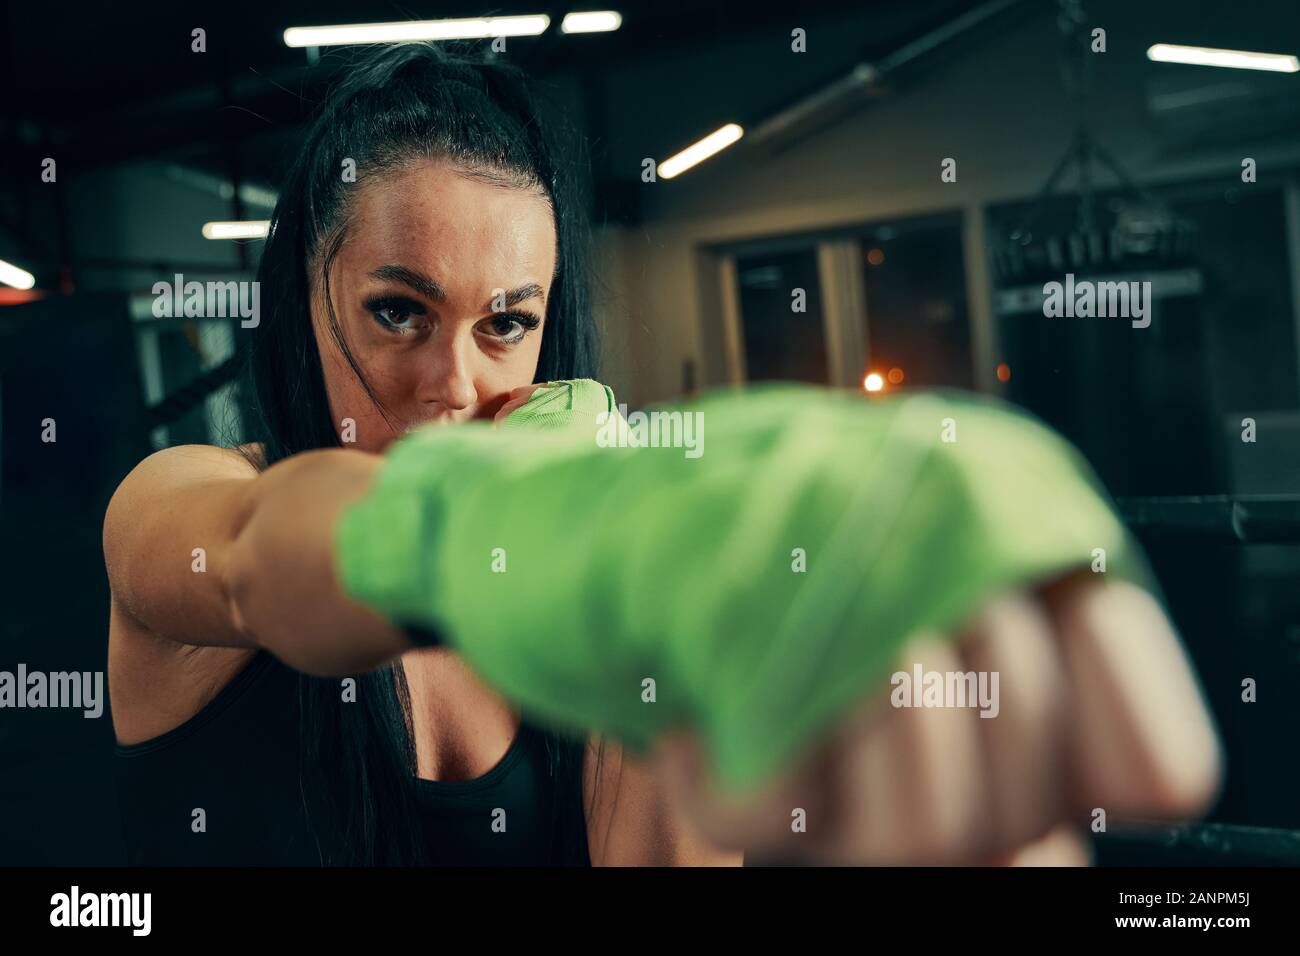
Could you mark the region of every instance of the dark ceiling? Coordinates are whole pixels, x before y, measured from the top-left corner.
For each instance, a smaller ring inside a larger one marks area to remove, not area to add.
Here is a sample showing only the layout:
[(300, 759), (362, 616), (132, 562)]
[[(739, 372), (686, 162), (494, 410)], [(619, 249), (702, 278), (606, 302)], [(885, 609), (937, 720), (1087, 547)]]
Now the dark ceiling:
[[(1043, 43), (1056, 46), (1054, 0), (624, 0), (484, 6), (463, 0), (441, 3), (324, 0), (164, 2), (59, 2), (0, 0), (0, 249), (48, 263), (78, 225), (63, 191), (43, 190), (37, 174), (43, 157), (57, 156), (63, 183), (116, 164), (161, 160), (223, 180), (275, 189), (311, 109), (356, 48), (328, 48), (314, 67), (307, 51), (283, 45), (285, 27), (545, 12), (553, 25), (543, 37), (510, 39), (508, 59), (563, 92), (589, 147), (596, 217), (631, 224), (645, 214), (637, 178), (644, 156), (664, 157), (729, 120), (746, 125), (748, 149), (759, 148), (763, 122), (845, 77), (859, 63), (878, 65), (899, 86), (966, 52), (1012, 21), (1031, 16), (1042, 22)], [(1128, 27), (1154, 39), (1257, 48), (1263, 33), (1287, 50), (1296, 46), (1295, 0), (1245, 0), (1239, 5), (1173, 1), (1128, 5), (1126, 0), (1084, 0), (1084, 7), (1102, 20), (1123, 6)], [(621, 11), (623, 26), (613, 33), (566, 36), (557, 27), (566, 11), (605, 8)], [(817, 41), (809, 57), (789, 58), (788, 31), (800, 25)], [(838, 116), (821, 101), (809, 114), (824, 125)], [(206, 30), (206, 53), (191, 52), (191, 30)], [(137, 204), (132, 211), (147, 218), (167, 211)], [(856, 110), (861, 99), (840, 96), (840, 111)], [(1054, 71), (1027, 82), (1060, 82)], [(921, 56), (894, 56), (900, 51), (924, 48)], [(783, 148), (777, 137), (760, 148)]]
[[(733, 0), (616, 0), (561, 4), (546, 0), (491, 7), (461, 0), (442, 3), (325, 0), (164, 2), (59, 2), (0, 0), (0, 248), (49, 274), (76, 254), (71, 236), (86, 234), (68, 190), (44, 190), (38, 172), (45, 157), (58, 157), (59, 182), (73, 183), (107, 167), (159, 161), (227, 184), (238, 183), (275, 190), (307, 120), (357, 48), (325, 48), (314, 66), (309, 51), (284, 46), (283, 31), (295, 26), (546, 13), (553, 24), (543, 36), (510, 38), (507, 58), (552, 88), (585, 135), (591, 164), (592, 214), (601, 220), (636, 224), (644, 214), (637, 177), (643, 156), (665, 157), (727, 121), (755, 124), (839, 80), (861, 61), (876, 61), (974, 10), (996, 12), (989, 21), (1030, 0)], [(557, 29), (566, 12), (615, 8), (624, 19), (616, 32), (570, 36)], [(791, 61), (787, 39), (795, 26), (817, 39), (814, 54)], [(169, 210), (138, 204), (122, 215), (165, 218)], [(192, 52), (192, 30), (205, 29), (206, 52)], [(235, 198), (229, 215), (243, 219), (245, 210)]]
[[(272, 130), (296, 128), (330, 71), (328, 54), (321, 69), (307, 70), (307, 51), (285, 47), (281, 33), (290, 26), (547, 12), (553, 27), (543, 37), (511, 39), (511, 58), (541, 78), (554, 73), (575, 74), (597, 84), (603, 71), (643, 59), (726, 44), (778, 26), (813, 25), (819, 18), (860, 11), (866, 24), (879, 17), (884, 30), (863, 29), (858, 56), (877, 56), (977, 4), (974, 0), (932, 0), (903, 4), (893, 0), (818, 0), (797, 5), (766, 0), (664, 0), (557, 5), (546, 1), (495, 7), (465, 3), (344, 2), (329, 0), (252, 3), (244, 0), (196, 5), (160, 2), (63, 4), (27, 1), (0, 4), (0, 81), (9, 92), (0, 106), (0, 136), (23, 153), (51, 144), (82, 167), (154, 155), (187, 143), (244, 141)], [(565, 11), (613, 8), (623, 13), (623, 27), (614, 33), (566, 36), (556, 29)], [(191, 53), (191, 29), (206, 29), (207, 54)], [(827, 80), (852, 63), (827, 63)], [(246, 160), (256, 164), (256, 148)]]

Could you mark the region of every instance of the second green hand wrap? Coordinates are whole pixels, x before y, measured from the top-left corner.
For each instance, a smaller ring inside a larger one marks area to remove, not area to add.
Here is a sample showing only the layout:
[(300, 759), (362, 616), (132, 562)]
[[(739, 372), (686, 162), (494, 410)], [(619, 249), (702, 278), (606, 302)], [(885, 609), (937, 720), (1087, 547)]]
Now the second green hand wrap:
[[(399, 622), (436, 628), (487, 682), (526, 712), (564, 730), (605, 732), (642, 753), (667, 729), (686, 725), (701, 737), (720, 782), (738, 790), (757, 784), (867, 694), (886, 691), (897, 653), (909, 634), (955, 627), (993, 593), (1093, 564), (1096, 549), (1105, 549), (1107, 573), (1148, 584), (1147, 567), (1078, 452), (1048, 428), (1006, 405), (959, 392), (873, 400), (810, 386), (768, 385), (662, 409), (703, 415), (703, 454), (689, 458), (682, 447), (601, 447), (593, 413), (613, 409), (613, 394), (593, 381), (554, 383), (508, 417), (508, 430), (479, 424), (418, 430), (392, 446), (373, 490), (345, 513), (336, 531), (340, 576), (350, 595)], [(654, 702), (643, 700), (646, 679), (654, 679)]]

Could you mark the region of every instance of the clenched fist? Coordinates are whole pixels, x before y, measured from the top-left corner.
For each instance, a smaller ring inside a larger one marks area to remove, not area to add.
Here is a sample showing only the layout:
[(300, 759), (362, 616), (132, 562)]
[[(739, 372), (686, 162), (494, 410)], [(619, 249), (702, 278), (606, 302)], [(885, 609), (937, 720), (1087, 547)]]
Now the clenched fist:
[(730, 795), (710, 779), (697, 744), (683, 733), (662, 739), (656, 752), (672, 792), (701, 833), (724, 847), (746, 850), (751, 860), (759, 858), (834, 864), (907, 864), (1086, 863), (1082, 833), (1100, 809), (1110, 819), (1178, 820), (1203, 813), (1219, 791), (1222, 761), (1219, 743), (1187, 660), (1164, 611), (1148, 593), (1128, 583), (1108, 584), (1087, 573), (1068, 577), (1041, 591), (1008, 594), (988, 603), (955, 642), (919, 635), (902, 648), (898, 672), (998, 674), (996, 708), (960, 707), (894, 706), (912, 701), (911, 694), (880, 692), (832, 729), (793, 766), (754, 795)]

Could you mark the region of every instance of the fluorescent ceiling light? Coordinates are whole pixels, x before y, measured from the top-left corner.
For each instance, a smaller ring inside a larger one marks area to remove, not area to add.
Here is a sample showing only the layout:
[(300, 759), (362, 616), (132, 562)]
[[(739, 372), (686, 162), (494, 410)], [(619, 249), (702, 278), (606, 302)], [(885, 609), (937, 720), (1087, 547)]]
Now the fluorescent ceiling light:
[(202, 233), (205, 238), (214, 240), (221, 239), (251, 239), (264, 238), (268, 235), (270, 223), (268, 219), (258, 221), (230, 221), (205, 223), (202, 229)]
[(0, 282), (18, 289), (29, 290), (35, 287), (35, 279), (34, 275), (22, 269), (3, 260), (0, 260)]
[(1292, 73), (1300, 71), (1300, 62), (1295, 55), (1264, 53), (1167, 44), (1155, 44), (1148, 49), (1147, 56), (1151, 61)]
[(740, 139), (743, 135), (743, 129), (738, 124), (730, 123), (659, 164), (658, 173), (661, 178), (670, 179), (719, 152)]
[(566, 14), (561, 25), (561, 31), (565, 33), (583, 33), (606, 32), (618, 30), (621, 25), (621, 14), (616, 11), (591, 11)]
[(478, 39), (505, 36), (528, 36), (544, 33), (551, 21), (548, 15), (525, 15), (500, 17), (455, 19), (289, 28), (284, 31), (283, 39), (286, 45), (294, 48), (426, 40)]

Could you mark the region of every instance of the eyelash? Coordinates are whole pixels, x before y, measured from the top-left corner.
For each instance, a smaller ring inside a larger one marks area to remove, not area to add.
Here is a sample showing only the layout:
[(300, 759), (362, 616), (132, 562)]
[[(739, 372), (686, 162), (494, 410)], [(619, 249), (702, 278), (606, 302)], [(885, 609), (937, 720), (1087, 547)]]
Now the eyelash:
[(527, 313), (517, 312), (505, 312), (495, 314), (489, 321), (493, 323), (502, 320), (507, 320), (521, 327), (520, 331), (508, 338), (504, 336), (493, 336), (508, 345), (515, 345), (521, 342), (527, 335), (541, 324), (539, 319)]
[[(417, 332), (419, 328), (404, 328), (395, 324), (392, 320), (382, 318), (379, 313), (386, 311), (401, 314), (399, 321), (414, 315), (425, 315), (425, 310), (421, 305), (413, 300), (403, 297), (384, 296), (370, 299), (363, 304), (380, 328), (397, 335), (409, 335)], [(498, 335), (491, 336), (506, 345), (516, 345), (541, 324), (540, 320), (534, 316), (523, 312), (501, 312), (491, 317), (490, 322), (508, 321), (522, 327), (520, 331), (509, 337)]]

